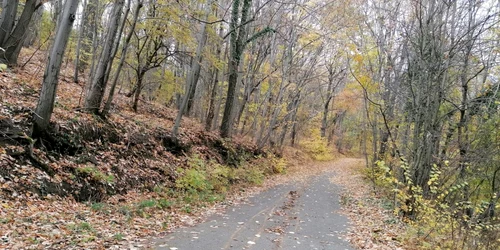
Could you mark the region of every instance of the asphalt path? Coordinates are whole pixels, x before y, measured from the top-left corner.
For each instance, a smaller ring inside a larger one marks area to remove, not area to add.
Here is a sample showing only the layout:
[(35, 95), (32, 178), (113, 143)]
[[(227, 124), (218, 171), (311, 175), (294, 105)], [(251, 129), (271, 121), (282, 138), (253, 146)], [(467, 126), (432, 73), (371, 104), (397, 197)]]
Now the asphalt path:
[(258, 194), (250, 198), (248, 203), (228, 208), (224, 215), (214, 215), (205, 222), (192, 227), (178, 229), (162, 238), (155, 241), (155, 249), (178, 250), (217, 250), (222, 249), (226, 250), (237, 249), (272, 250), (282, 249), (327, 250), (337, 250), (354, 249), (340, 237), (346, 232), (348, 220), (339, 213), (340, 208), (339, 199), (339, 187), (330, 182), (330, 178), (334, 173), (326, 171), (319, 175), (309, 177), (305, 181), (295, 182), (284, 185), (280, 185)]

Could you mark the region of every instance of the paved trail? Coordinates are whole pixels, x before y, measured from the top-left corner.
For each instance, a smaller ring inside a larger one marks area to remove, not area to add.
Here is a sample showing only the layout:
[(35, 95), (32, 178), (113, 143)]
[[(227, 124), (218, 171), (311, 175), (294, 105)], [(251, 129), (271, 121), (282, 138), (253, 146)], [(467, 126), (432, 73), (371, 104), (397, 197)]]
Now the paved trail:
[(177, 250), (185, 250), (252, 249), (257, 250), (298, 249), (310, 250), (319, 249), (338, 250), (351, 249), (349, 243), (339, 238), (346, 231), (347, 219), (338, 213), (340, 207), (338, 194), (340, 189), (328, 179), (335, 174), (330, 171), (326, 171), (318, 175), (308, 177), (306, 181), (295, 181), (286, 185), (279, 185), (249, 199), (249, 203), (228, 208), (224, 216), (218, 215), (211, 217), (204, 223), (188, 228), (182, 228), (156, 241), (156, 249)]

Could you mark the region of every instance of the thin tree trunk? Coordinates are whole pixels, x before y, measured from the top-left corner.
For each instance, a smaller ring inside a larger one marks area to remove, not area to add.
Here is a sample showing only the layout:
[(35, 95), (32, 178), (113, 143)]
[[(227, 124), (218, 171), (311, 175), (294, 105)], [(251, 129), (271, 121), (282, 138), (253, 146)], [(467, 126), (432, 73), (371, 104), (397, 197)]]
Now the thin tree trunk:
[[(187, 104), (184, 115), (190, 115), (192, 110), (195, 94), (200, 74), (203, 57), (203, 49), (205, 46), (207, 38), (207, 28), (206, 23), (202, 23), (201, 31), (197, 48), (195, 56), (192, 62), (190, 75), (188, 78), (188, 86), (189, 92), (186, 93), (188, 99)], [(211, 12), (210, 10), (212, 5), (212, 1), (209, 1), (205, 17), (207, 20)]]
[[(105, 74), (104, 82), (107, 83), (109, 79), (111, 72), (114, 59), (115, 58), (119, 48), (124, 28), (126, 24), (128, 15), (129, 14), (131, 1), (127, 1), (127, 5), (126, 10), (123, 17), (123, 20), (117, 32), (117, 38), (116, 36), (115, 41), (111, 54), (111, 59), (108, 63), (108, 65)], [(104, 97), (104, 92), (103, 95)]]
[[(183, 115), (188, 115), (191, 111), (193, 105), (194, 97), (196, 91), (197, 81), (198, 83), (201, 68), (202, 58), (203, 60), (202, 54), (207, 38), (207, 34), (206, 23), (202, 23), (201, 31), (197, 48), (195, 56), (192, 61), (191, 70), (187, 77), (187, 84), (186, 93), (183, 99), (176, 118), (175, 123), (172, 130), (172, 135), (176, 138), (178, 131)], [(213, 1), (209, 1), (204, 19), (208, 19), (209, 15), (210, 15)]]
[(212, 123), (215, 115), (215, 103), (217, 95), (217, 90), (219, 83), (218, 75), (220, 70), (216, 69), (213, 74), (214, 76), (213, 85), (211, 91), (207, 116), (205, 123), (205, 130), (207, 131), (211, 131), (212, 127)]
[(101, 113), (105, 116), (109, 113), (113, 99), (115, 90), (119, 77), (120, 73), (125, 61), (128, 48), (131, 38), (134, 32), (137, 21), (139, 16), (140, 10), (143, 6), (143, 5), (142, 1), (139, 1), (134, 14), (134, 18), (128, 34), (122, 46), (122, 52), (119, 64), (118, 64), (107, 100), (105, 105)]
[(272, 91), (272, 87), (273, 89), (272, 83), (269, 84), (271, 85), (268, 89), (265, 96), (263, 101), (264, 107), (262, 111), (261, 120), (259, 128), (259, 132), (256, 135), (256, 140), (257, 144), (260, 144), (264, 135), (265, 130), (267, 123), (267, 118), (272, 107), (273, 100)]
[(45, 72), (40, 96), (33, 119), (32, 137), (39, 137), (45, 134), (48, 128), (53, 109), (58, 83), (58, 78), (63, 57), (70, 34), (73, 23), (75, 19), (75, 15), (78, 5), (78, 0), (67, 0), (64, 7), (64, 10), (62, 19), (56, 34), (55, 41), (52, 47), (49, 57)]
[[(214, 111), (215, 116), (212, 125), (212, 127), (218, 127), (219, 123), (223, 98), (222, 97), (220, 98), (216, 98), (218, 99), (216, 103), (218, 104), (216, 104), (215, 113)], [(223, 90), (222, 85), (223, 84), (218, 84), (218, 88), (217, 93), (221, 94)], [(223, 72), (222, 74), (223, 76), (225, 72)]]
[(124, 0), (117, 0), (114, 4), (111, 17), (110, 26), (108, 30), (106, 39), (102, 53), (96, 70), (96, 74), (93, 80), (88, 94), (85, 101), (85, 109), (92, 113), (98, 113), (103, 98), (107, 83), (107, 76), (108, 68), (113, 59), (112, 54), (116, 36), (121, 18), (121, 15), (124, 4)]
[(82, 11), (83, 9), (82, 18), (80, 21), (79, 29), (79, 33), (77, 42), (76, 55), (74, 65), (74, 75), (73, 79), (75, 83), (78, 83), (79, 81), (78, 77), (79, 69), (80, 56), (82, 41), (84, 33), (85, 28), (84, 30), (83, 22), (85, 21), (87, 13), (86, 14), (87, 6), (87, 0), (84, 0)]
[[(99, 38), (98, 29), (98, 16), (100, 16), (100, 9), (99, 0), (87, 0), (89, 1), (88, 5), (94, 10), (92, 14), (93, 14), (92, 25), (92, 33), (91, 56), (91, 60), (90, 71), (87, 83), (81, 93), (85, 93), (85, 97), (89, 95), (93, 82), (96, 72), (96, 63), (99, 57), (98, 53), (98, 42)], [(80, 100), (79, 103), (80, 106)], [(92, 13), (87, 13), (90, 14)]]
[(276, 99), (275, 106), (273, 110), (272, 111), (271, 119), (267, 128), (267, 132), (265, 134), (258, 143), (258, 148), (263, 148), (269, 139), (269, 138), (273, 137), (273, 133), (275, 129), (276, 121), (277, 123), (278, 116), (281, 112), (281, 108), (279, 107), (281, 104), (283, 100), (284, 84), (285, 79), (283, 78), (280, 84), (277, 98)]

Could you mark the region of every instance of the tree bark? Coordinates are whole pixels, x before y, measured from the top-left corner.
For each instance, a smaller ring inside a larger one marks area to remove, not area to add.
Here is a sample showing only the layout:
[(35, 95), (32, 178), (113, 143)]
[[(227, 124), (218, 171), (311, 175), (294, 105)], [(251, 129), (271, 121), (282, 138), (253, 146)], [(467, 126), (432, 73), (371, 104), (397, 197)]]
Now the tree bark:
[[(33, 15), (38, 8), (42, 6), (43, 2), (39, 2), (39, 0), (27, 0), (21, 15), (10, 33), (5, 36), (4, 41), (0, 46), (6, 51), (0, 50), (0, 60), (10, 65), (16, 65), (19, 54), (20, 50), (23, 44), (26, 33)], [(12, 15), (8, 13), (5, 15), (10, 17), (4, 20), (7, 22), (11, 21), (9, 19)]]
[(3, 45), (12, 31), (14, 27), (15, 22), (17, 14), (17, 9), (19, 4), (19, 0), (3, 0), (2, 12), (0, 18), (0, 45)]
[(83, 7), (82, 19), (80, 21), (79, 29), (79, 33), (77, 43), (76, 53), (74, 65), (74, 74), (73, 81), (78, 84), (78, 75), (79, 71), (80, 55), (81, 50), (83, 35), (84, 37), (84, 25), (83, 25), (86, 18), (87, 12), (86, 14), (87, 6), (87, 0), (84, 0)]
[(45, 72), (40, 96), (33, 119), (34, 122), (32, 130), (32, 137), (36, 138), (45, 134), (48, 128), (53, 109), (58, 83), (58, 78), (62, 61), (73, 23), (75, 19), (75, 16), (78, 5), (78, 0), (67, 0), (64, 6), (64, 10), (62, 19), (56, 34), (55, 40), (51, 50)]
[(205, 130), (207, 131), (211, 131), (212, 127), (212, 123), (215, 115), (215, 105), (217, 94), (217, 90), (219, 83), (218, 75), (220, 70), (216, 69), (213, 74), (214, 78), (209, 101), (209, 105), (207, 115), (207, 117), (205, 121)]
[(118, 65), (113, 80), (108, 97), (108, 98), (102, 112), (103, 115), (107, 115), (109, 113), (111, 106), (111, 104), (113, 100), (114, 94), (121, 70), (124, 64), (130, 41), (135, 29), (140, 12), (140, 10), (143, 6), (143, 5), (142, 1), (139, 1), (135, 11), (133, 20), (132, 25), (128, 34), (122, 46), (122, 52), (119, 64)]
[(26, 36), (24, 40), (23, 47), (29, 47), (33, 46), (38, 40), (39, 42), (40, 36), (41, 20), (44, 10), (43, 6), (40, 6), (35, 12), (33, 15), (32, 19), (30, 22), (28, 29), (26, 33)]
[(328, 87), (327, 93), (326, 100), (323, 106), (323, 111), (321, 131), (321, 137), (324, 138), (326, 137), (326, 133), (328, 125), (328, 120), (330, 103), (333, 98), (332, 92), (333, 82), (334, 81), (330, 81)]
[(113, 59), (113, 47), (115, 43), (115, 40), (118, 29), (120, 23), (122, 10), (124, 5), (124, 0), (117, 0), (114, 4), (111, 17), (110, 26), (107, 33), (106, 39), (103, 50), (97, 67), (95, 76), (94, 76), (90, 90), (86, 97), (85, 104), (85, 109), (90, 112), (97, 114), (99, 111), (100, 107), (104, 94), (107, 84), (106, 80), (108, 77), (107, 72), (109, 75), (108, 67), (110, 67)]
[(252, 1), (253, 0), (244, 0), (241, 15), (240, 19), (239, 11), (240, 0), (234, 0), (233, 2), (230, 29), (231, 34), (230, 39), (230, 56), (228, 66), (229, 73), (227, 95), (222, 122), (220, 130), (220, 134), (224, 138), (230, 137), (233, 123), (233, 113), (236, 90), (237, 90), (238, 70), (244, 48), (246, 36), (246, 28), (245, 28)]
[(146, 72), (145, 70), (141, 70), (139, 75), (138, 76), (136, 87), (136, 91), (134, 93), (134, 97), (133, 104), (132, 109), (133, 107), (134, 112), (137, 112), (138, 106), (138, 102), (140, 98), (140, 94), (142, 90), (143, 86), (143, 84), (144, 76)]
[[(202, 59), (203, 59), (202, 55), (203, 49), (205, 45), (207, 37), (206, 23), (202, 23), (201, 31), (197, 48), (195, 56), (192, 61), (191, 69), (188, 75), (187, 80), (187, 90), (180, 107), (178, 112), (172, 132), (173, 136), (177, 136), (178, 130), (180, 126), (181, 120), (183, 115), (188, 115), (191, 111), (193, 105), (194, 97), (196, 91), (197, 81), (198, 83), (201, 67)], [(212, 1), (207, 4), (205, 19), (208, 19), (209, 14), (211, 13)]]
[[(207, 39), (207, 23), (202, 23), (200, 35), (196, 52), (195, 56), (192, 62), (190, 75), (188, 78), (189, 92), (186, 93), (188, 100), (186, 109), (184, 115), (190, 115), (193, 106), (194, 98), (199, 78), (200, 74), (203, 57), (203, 49), (205, 46)], [(211, 8), (214, 1), (208, 1), (207, 8), (205, 18), (207, 21), (211, 12)]]

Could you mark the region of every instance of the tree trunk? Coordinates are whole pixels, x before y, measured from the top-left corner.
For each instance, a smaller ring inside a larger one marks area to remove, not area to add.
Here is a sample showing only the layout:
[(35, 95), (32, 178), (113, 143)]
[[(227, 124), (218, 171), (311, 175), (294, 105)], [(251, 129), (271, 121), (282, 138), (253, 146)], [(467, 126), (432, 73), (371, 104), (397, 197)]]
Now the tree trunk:
[(278, 144), (279, 148), (283, 148), (285, 140), (289, 125), (294, 123), (295, 116), (298, 109), (299, 104), (301, 95), (300, 91), (299, 91), (287, 106), (287, 114), (284, 120), (284, 124), (282, 130), (282, 131), (279, 137)]
[[(217, 91), (219, 87), (219, 68), (215, 68), (213, 75), (213, 84), (209, 101), (209, 105), (208, 109), (207, 116), (205, 123), (205, 130), (209, 132), (212, 128), (213, 123), (215, 115), (215, 111), (216, 99), (218, 91)], [(219, 59), (220, 61), (222, 50), (222, 45), (217, 43), (216, 47), (216, 51), (217, 59)], [(222, 38), (224, 30), (222, 24), (219, 29), (219, 37), (221, 37)]]
[[(111, 54), (111, 59), (108, 63), (105, 74), (104, 82), (107, 83), (112, 69), (113, 61), (117, 54), (124, 28), (126, 24), (128, 15), (130, 10), (130, 6), (131, 2), (129, 0), (127, 6), (122, 23), (119, 27), (119, 31), (117, 31), (117, 36), (115, 40)], [(104, 92), (103, 95), (104, 97)]]
[[(203, 49), (205, 46), (207, 38), (207, 27), (206, 23), (202, 23), (201, 31), (196, 52), (195, 56), (192, 62), (190, 75), (187, 82), (188, 86), (189, 92), (186, 93), (188, 100), (186, 109), (184, 115), (190, 115), (192, 110), (195, 94), (200, 74), (203, 57)], [(207, 21), (210, 14), (213, 1), (211, 1), (207, 4), (207, 8), (205, 18)]]
[(124, 0), (117, 0), (114, 4), (111, 17), (110, 24), (107, 34), (106, 39), (103, 50), (101, 53), (100, 59), (88, 94), (85, 101), (85, 109), (90, 112), (97, 114), (99, 111), (100, 106), (103, 98), (107, 83), (106, 79), (109, 77), (109, 73), (108, 66), (109, 68), (113, 59), (113, 48), (115, 41), (116, 36), (120, 22), (122, 10), (124, 5)]
[(50, 1), (52, 8), (52, 20), (56, 25), (55, 29), (57, 30), (60, 22), (61, 14), (63, 10), (63, 0), (48, 0), (49, 3)]
[[(90, 46), (83, 42), (83, 51), (80, 70), (83, 71), (90, 64), (90, 72), (89, 71), (87, 82), (82, 90), (82, 94), (85, 93), (85, 98), (87, 97), (93, 84), (93, 80), (95, 75), (97, 58), (99, 57), (98, 53), (99, 45), (98, 46), (99, 34), (98, 24), (101, 20), (100, 17), (102, 12), (100, 9), (100, 0), (88, 0), (87, 9), (87, 18), (86, 23), (89, 23), (89, 27), (86, 31), (85, 38), (92, 40)], [(78, 105), (80, 106), (82, 95), (80, 98)], [(90, 63), (87, 62), (90, 59)], [(86, 28), (88, 26), (83, 26)]]
[(34, 122), (32, 130), (32, 137), (36, 138), (45, 134), (48, 128), (51, 116), (53, 110), (56, 93), (58, 82), (58, 78), (63, 57), (70, 34), (73, 23), (75, 19), (75, 15), (78, 5), (78, 0), (67, 0), (64, 7), (63, 17), (57, 31), (54, 43), (51, 50), (45, 72), (40, 96), (33, 119)]
[[(98, 0), (86, 0), (86, 7), (83, 11), (84, 15), (82, 23), (84, 24), (81, 31), (82, 32), (81, 37), (82, 41), (81, 48), (81, 52), (78, 65), (78, 72), (84, 72), (92, 63), (91, 71), (92, 72), (88, 74), (90, 82), (92, 80), (94, 64), (93, 65), (96, 52), (96, 48), (93, 46), (97, 46), (97, 27), (100, 22), (99, 18), (102, 16), (99, 12), (99, 5)], [(86, 87), (90, 87), (89, 83)]]
[(140, 75), (139, 73), (136, 86), (136, 90), (134, 94), (134, 99), (132, 109), (133, 107), (134, 112), (137, 112), (138, 104), (138, 102), (140, 98), (140, 94), (142, 90), (143, 86), (143, 84), (144, 76), (146, 72), (145, 70), (141, 70)]
[(41, 19), (43, 14), (44, 10), (43, 6), (40, 6), (35, 12), (33, 16), (28, 29), (26, 35), (23, 45), (23, 47), (30, 47), (34, 45), (40, 38)]
[(272, 113), (270, 119), (269, 125), (267, 126), (267, 130), (264, 135), (258, 143), (258, 148), (263, 148), (269, 139), (273, 137), (274, 129), (275, 131), (275, 126), (278, 120), (278, 117), (281, 112), (281, 108), (280, 107), (283, 101), (283, 96), (285, 89), (284, 79), (283, 77), (280, 83), (278, 94), (276, 98), (276, 102), (274, 104), (274, 108), (272, 109)]
[(75, 83), (78, 83), (78, 75), (79, 71), (80, 55), (81, 50), (83, 35), (84, 37), (84, 25), (83, 25), (86, 18), (87, 12), (86, 14), (87, 6), (87, 0), (84, 0), (83, 7), (82, 19), (80, 21), (79, 29), (79, 33), (77, 43), (76, 53), (74, 65), (74, 75), (73, 79)]
[(272, 107), (273, 99), (274, 99), (272, 93), (273, 84), (274, 83), (270, 82), (270, 86), (267, 91), (264, 97), (263, 103), (264, 107), (262, 110), (261, 115), (261, 121), (259, 126), (258, 133), (256, 133), (256, 141), (259, 145), (264, 135), (265, 130), (267, 123), (268, 117)]
[[(239, 15), (239, 10), (240, 0), (233, 0), (232, 13), (230, 27), (231, 36), (230, 41), (230, 45), (231, 49), (228, 67), (229, 74), (226, 104), (225, 103), (224, 113), (220, 130), (221, 136), (225, 138), (230, 137), (233, 123), (233, 113), (236, 90), (237, 90), (238, 70), (244, 48), (246, 36), (246, 28), (245, 28), (252, 1), (253, 0), (244, 0), (242, 10), (241, 17)], [(237, 19), (242, 19), (239, 23)]]
[(125, 61), (129, 43), (134, 32), (137, 21), (139, 16), (140, 10), (143, 6), (143, 5), (142, 1), (139, 1), (134, 14), (134, 18), (128, 34), (122, 46), (122, 52), (119, 64), (118, 65), (116, 71), (108, 97), (108, 98), (102, 112), (103, 115), (107, 115), (109, 112), (114, 95), (114, 94), (121, 70), (123, 66)]
[(219, 84), (218, 81), (218, 71), (220, 70), (216, 69), (213, 75), (214, 75), (213, 85), (211, 91), (210, 99), (209, 100), (209, 104), (206, 121), (205, 122), (205, 130), (207, 131), (211, 131), (212, 127), (212, 123), (215, 115), (215, 103), (217, 95), (217, 89)]
[[(202, 55), (203, 49), (206, 43), (207, 35), (206, 23), (202, 23), (201, 31), (197, 48), (195, 57), (193, 58), (190, 71), (187, 77), (186, 92), (178, 112), (172, 132), (173, 136), (177, 136), (178, 130), (180, 126), (181, 120), (183, 115), (188, 115), (191, 111), (193, 104), (196, 88), (200, 73), (202, 60), (203, 59)], [(210, 1), (207, 5), (205, 19), (209, 19), (208, 18), (210, 14), (213, 1)]]
[[(0, 60), (10, 65), (16, 65), (19, 54), (20, 50), (23, 44), (26, 33), (33, 15), (37, 9), (43, 4), (37, 0), (27, 0), (21, 15), (17, 21), (11, 33), (6, 35), (8, 36), (4, 38), (5, 43), (0, 44), (0, 46), (6, 51), (0, 50)], [(12, 16), (7, 13), (6, 16), (10, 17), (4, 20), (7, 22), (11, 21), (8, 19)]]
[(0, 18), (0, 47), (3, 47), (4, 44), (7, 39), (11, 33), (15, 23), (17, 14), (17, 9), (19, 4), (19, 0), (5, 0), (3, 1), (2, 12)]
[[(218, 127), (221, 111), (222, 104), (223, 98), (221, 97), (222, 98), (217, 98), (215, 110), (214, 114), (215, 114), (212, 124), (212, 127)], [(219, 96), (223, 91), (223, 89), (222, 84), (218, 84), (217, 93), (219, 93)], [(225, 72), (223, 71), (221, 75), (224, 75)]]
[(326, 137), (326, 133), (328, 125), (329, 108), (330, 104), (331, 101), (333, 97), (331, 96), (330, 85), (328, 86), (329, 90), (328, 90), (326, 102), (324, 103), (323, 110), (322, 122), (321, 131), (321, 137), (324, 138)]

